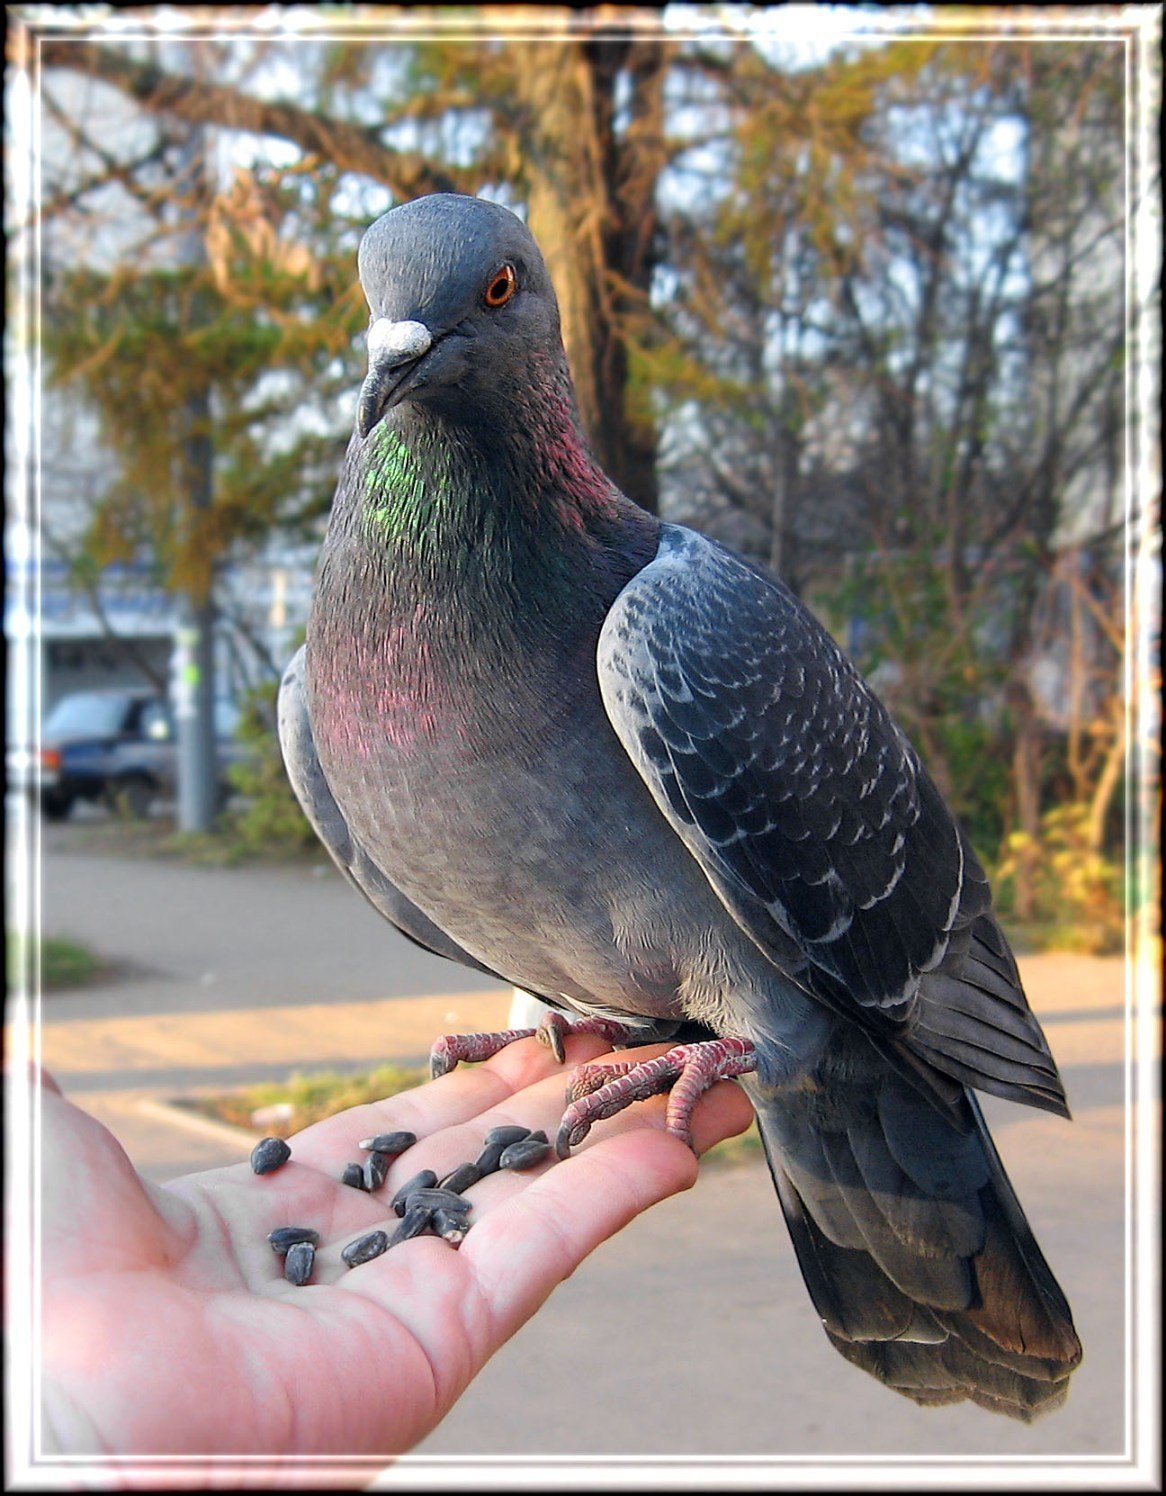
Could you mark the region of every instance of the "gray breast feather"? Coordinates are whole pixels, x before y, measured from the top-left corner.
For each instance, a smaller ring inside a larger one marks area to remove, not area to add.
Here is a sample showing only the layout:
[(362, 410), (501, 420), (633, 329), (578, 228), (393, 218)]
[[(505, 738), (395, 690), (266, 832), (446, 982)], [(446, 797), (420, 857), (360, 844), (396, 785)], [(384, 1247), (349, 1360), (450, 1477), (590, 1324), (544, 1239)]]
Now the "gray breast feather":
[(424, 949), (492, 976), (498, 975), (465, 951), (430, 919), (374, 863), (354, 835), (336, 801), (317, 755), (307, 704), (304, 679), (305, 651), (301, 646), (285, 670), (278, 695), (278, 728), (281, 750), (291, 786), (309, 822), (345, 878), (406, 937)]

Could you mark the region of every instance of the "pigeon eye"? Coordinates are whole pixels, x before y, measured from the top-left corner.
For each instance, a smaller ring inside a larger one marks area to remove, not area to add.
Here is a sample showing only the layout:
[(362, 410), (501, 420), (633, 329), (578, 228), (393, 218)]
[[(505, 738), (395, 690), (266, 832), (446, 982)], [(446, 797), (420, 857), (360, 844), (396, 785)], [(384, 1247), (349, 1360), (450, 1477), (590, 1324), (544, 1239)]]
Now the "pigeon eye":
[(492, 309), (500, 308), (512, 299), (518, 288), (517, 274), (514, 265), (507, 263), (500, 268), (487, 285), (483, 293), (483, 300), (486, 306)]

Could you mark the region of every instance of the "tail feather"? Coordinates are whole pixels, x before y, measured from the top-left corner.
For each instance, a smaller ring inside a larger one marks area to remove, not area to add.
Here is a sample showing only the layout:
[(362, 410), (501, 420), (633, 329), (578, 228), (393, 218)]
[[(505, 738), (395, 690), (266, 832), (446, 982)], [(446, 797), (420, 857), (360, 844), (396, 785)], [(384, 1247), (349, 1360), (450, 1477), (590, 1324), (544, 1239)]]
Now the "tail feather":
[(846, 1342), (831, 1334), (830, 1338), (843, 1357), (895, 1391), (924, 1406), (941, 1406), (966, 1401), (1027, 1423), (1063, 1405), (1068, 1393), (1068, 1374), (1054, 1382), (1046, 1382), (1014, 1372), (977, 1356), (965, 1343), (949, 1341), (933, 1355), (930, 1347), (899, 1343), (882, 1344)]
[(928, 1344), (942, 1344), (950, 1334), (932, 1311), (895, 1287), (892, 1281), (877, 1270), (872, 1278), (873, 1263), (866, 1252), (839, 1246), (817, 1227), (789, 1176), (770, 1156), (770, 1167), (803, 1275), (815, 1306), (831, 1339), (845, 1344), (904, 1340)]
[[(858, 1227), (864, 1246), (885, 1274), (903, 1291), (918, 1296), (930, 1307), (960, 1308), (967, 1303), (971, 1287), (966, 1254), (938, 1250), (937, 1243), (943, 1236), (940, 1210), (928, 1213), (923, 1223), (930, 1228), (925, 1233), (913, 1228), (910, 1236), (904, 1237), (905, 1215), (890, 1208), (889, 1199), (883, 1210), (859, 1171), (847, 1135), (834, 1133), (826, 1136), (825, 1158), (844, 1205)], [(941, 1209), (950, 1210), (950, 1202), (941, 1202)]]
[(1053, 1071), (1047, 1078), (1035, 1069), (1032, 1060), (1015, 1059), (1002, 1053), (1003, 1045), (998, 1042), (969, 1042), (950, 1032), (944, 1032), (921, 1018), (912, 1031), (912, 1045), (920, 1054), (930, 1057), (948, 1073), (963, 1080), (964, 1084), (974, 1086), (1007, 1099), (1036, 1106), (1063, 1116), (1068, 1115), (1059, 1079)]
[(882, 1061), (874, 1072), (843, 1087), (834, 1076), (827, 1103), (810, 1088), (754, 1095), (765, 1151), (807, 1287), (832, 1343), (846, 1359), (920, 1405), (940, 1405), (966, 1400), (1026, 1422), (1062, 1403), (1081, 1352), (1067, 1301), (1043, 1257), (1003, 1168), (974, 1097), (965, 1095), (960, 1126), (948, 1122)]
[(964, 1333), (969, 1325), (1014, 1359), (1006, 1364), (1032, 1366), (1044, 1359), (1051, 1375), (1068, 1363), (1078, 1364), (1082, 1350), (1074, 1329), (1068, 1301), (1047, 1264), (1007, 1176), (975, 1099), (968, 1097), (992, 1174), (992, 1190), (983, 1197), (991, 1247), (978, 1267), (981, 1299), (967, 1310)]

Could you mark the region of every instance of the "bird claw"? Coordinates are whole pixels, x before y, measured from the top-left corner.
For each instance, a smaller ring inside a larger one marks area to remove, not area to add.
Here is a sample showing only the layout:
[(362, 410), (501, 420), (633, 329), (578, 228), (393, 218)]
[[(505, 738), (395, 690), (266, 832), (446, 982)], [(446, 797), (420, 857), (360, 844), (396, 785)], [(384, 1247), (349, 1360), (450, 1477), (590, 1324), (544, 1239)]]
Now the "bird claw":
[(614, 1046), (634, 1042), (638, 1031), (630, 1025), (614, 1020), (595, 1017), (567, 1018), (559, 1012), (553, 1010), (545, 1014), (539, 1025), (535, 1035), (539, 1042), (550, 1048), (556, 1060), (561, 1064), (566, 1060), (564, 1038), (573, 1034), (592, 1034), (604, 1038)]
[(553, 1010), (545, 1015), (536, 1029), (535, 1036), (538, 1042), (551, 1049), (556, 1061), (561, 1064), (565, 1062), (564, 1033), (570, 1029), (569, 1021)]
[(556, 1154), (561, 1160), (585, 1138), (594, 1122), (613, 1116), (634, 1102), (665, 1091), (670, 1091), (665, 1128), (692, 1149), (691, 1115), (698, 1098), (719, 1080), (738, 1076), (756, 1069), (756, 1054), (750, 1041), (731, 1038), (678, 1046), (648, 1061), (582, 1065), (575, 1070), (567, 1086), (567, 1105), (556, 1140)]

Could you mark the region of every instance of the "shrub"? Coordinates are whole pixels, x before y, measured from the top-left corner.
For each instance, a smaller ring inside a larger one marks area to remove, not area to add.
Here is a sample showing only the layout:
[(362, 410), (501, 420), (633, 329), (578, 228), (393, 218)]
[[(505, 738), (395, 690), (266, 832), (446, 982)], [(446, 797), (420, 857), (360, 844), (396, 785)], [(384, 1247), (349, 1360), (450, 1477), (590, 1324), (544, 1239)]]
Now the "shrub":
[(1090, 811), (1087, 805), (1073, 803), (1056, 807), (1043, 815), (1039, 839), (1017, 831), (1006, 839), (1003, 856), (994, 875), (997, 904), (1005, 915), (1012, 910), (1016, 873), (1022, 859), (1027, 859), (1033, 871), (1034, 927), (1032, 933), (1042, 945), (1091, 954), (1118, 953), (1124, 946), (1124, 891), (1121, 867), (1090, 845), (1088, 833)]

